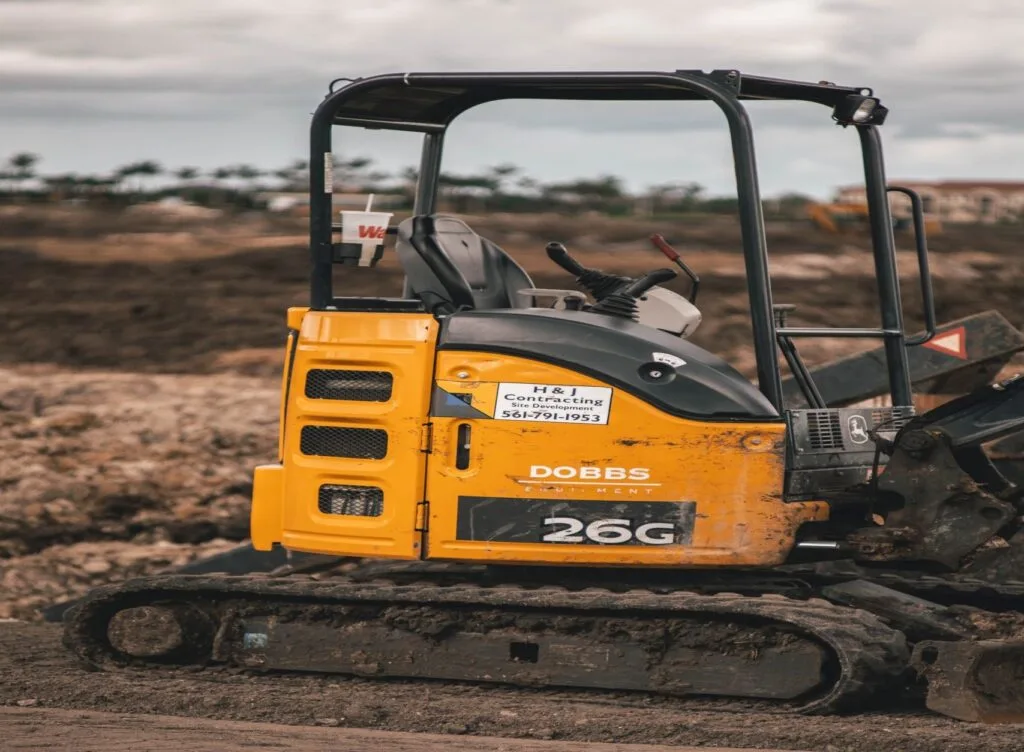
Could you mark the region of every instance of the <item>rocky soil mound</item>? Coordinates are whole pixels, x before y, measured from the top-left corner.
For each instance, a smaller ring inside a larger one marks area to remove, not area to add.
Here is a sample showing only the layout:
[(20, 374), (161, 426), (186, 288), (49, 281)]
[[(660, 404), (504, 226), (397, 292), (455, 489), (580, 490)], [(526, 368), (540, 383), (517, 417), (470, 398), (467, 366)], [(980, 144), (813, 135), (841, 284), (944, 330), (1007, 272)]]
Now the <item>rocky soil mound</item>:
[(278, 395), (276, 380), (225, 374), (218, 376), (170, 376), (117, 373), (71, 373), (41, 366), (0, 369), (0, 617), (32, 617), (36, 608), (78, 593), (99, 582), (155, 571), (227, 548), (248, 536), (248, 510), (253, 466), (275, 459)]

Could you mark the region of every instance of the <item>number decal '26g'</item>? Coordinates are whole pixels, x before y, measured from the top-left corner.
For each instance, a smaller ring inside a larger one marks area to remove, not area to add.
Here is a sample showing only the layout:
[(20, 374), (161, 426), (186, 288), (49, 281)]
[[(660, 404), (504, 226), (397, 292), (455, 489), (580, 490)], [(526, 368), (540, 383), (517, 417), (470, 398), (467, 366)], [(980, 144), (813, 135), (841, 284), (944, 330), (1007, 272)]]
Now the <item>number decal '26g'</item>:
[(559, 526), (561, 528), (544, 534), (542, 538), (542, 542), (568, 543), (625, 544), (633, 541), (646, 545), (671, 545), (676, 539), (676, 526), (671, 523), (652, 522), (641, 524), (633, 529), (631, 519), (601, 519), (593, 521), (588, 524), (579, 519), (571, 517), (548, 517), (543, 520), (543, 525), (547, 527)]

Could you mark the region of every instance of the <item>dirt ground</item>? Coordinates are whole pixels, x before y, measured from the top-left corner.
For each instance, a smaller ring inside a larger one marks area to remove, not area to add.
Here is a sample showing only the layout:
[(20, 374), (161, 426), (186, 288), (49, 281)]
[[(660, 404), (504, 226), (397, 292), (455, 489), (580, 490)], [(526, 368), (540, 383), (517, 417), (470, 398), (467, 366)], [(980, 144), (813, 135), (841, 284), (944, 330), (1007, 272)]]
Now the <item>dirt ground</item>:
[(738, 752), (734, 749), (603, 743), (581, 743), (474, 736), (461, 738), (450, 735), (347, 729), (328, 724), (329, 728), (298, 727), (276, 724), (188, 719), (166, 716), (20, 708), (0, 709), (0, 726), (3, 730), (8, 750), (74, 750), (78, 752), (105, 752), (113, 748), (143, 749), (147, 752), (177, 752), (183, 748), (193, 752), (244, 752), (254, 747), (271, 752), (307, 752), (337, 747), (348, 752), (374, 752), (385, 746), (392, 752), (415, 752), (444, 749), (452, 752), (642, 752)]
[(276, 379), (235, 375), (163, 375), (90, 371), (74, 372), (48, 365), (0, 368), (0, 616), (31, 618), (38, 607), (81, 593), (95, 584), (181, 564), (198, 556), (217, 553), (248, 537), (248, 510), (253, 466), (272, 460), (276, 450), (278, 387)]
[[(0, 213), (0, 503), (0, 616), (19, 619), (0, 624), (0, 706), (134, 713), (155, 713), (227, 720), (540, 739), (824, 750), (1011, 750), (1024, 746), (1024, 727), (980, 727), (909, 712), (848, 718), (791, 718), (725, 711), (707, 704), (434, 684), (246, 676), (227, 672), (181, 673), (165, 678), (87, 673), (71, 665), (59, 646), (57, 626), (39, 624), (41, 607), (82, 593), (97, 584), (154, 572), (229, 548), (247, 537), (252, 468), (274, 458), (285, 307), (306, 303), (307, 261), (300, 222), (239, 216), (226, 223), (135, 215), (113, 219), (63, 209), (52, 216)], [(741, 257), (735, 228), (720, 222), (651, 228), (644, 223), (549, 217), (494, 217), (470, 223), (515, 253), (541, 286), (572, 287), (540, 250), (548, 239), (562, 239), (587, 264), (633, 273), (665, 265), (662, 257), (644, 244), (650, 231), (663, 231), (702, 276), (701, 306), (705, 319), (693, 340), (751, 371)], [(854, 239), (822, 236), (808, 227), (769, 227), (776, 301), (798, 303), (797, 321), (811, 325), (875, 325), (870, 255)], [(1024, 231), (1002, 227), (951, 231), (933, 241), (933, 265), (940, 321), (995, 307), (1017, 327), (1024, 327), (1024, 299), (1019, 290), (1024, 257), (1017, 253)], [(397, 294), (401, 275), (391, 260), (374, 270), (355, 270), (343, 289), (352, 294)], [(911, 326), (919, 324), (915, 266), (905, 253), (900, 265)], [(849, 343), (832, 341), (801, 347), (812, 364), (851, 352)], [(60, 748), (70, 737), (47, 738), (48, 749)], [(16, 721), (0, 714), (0, 730)]]

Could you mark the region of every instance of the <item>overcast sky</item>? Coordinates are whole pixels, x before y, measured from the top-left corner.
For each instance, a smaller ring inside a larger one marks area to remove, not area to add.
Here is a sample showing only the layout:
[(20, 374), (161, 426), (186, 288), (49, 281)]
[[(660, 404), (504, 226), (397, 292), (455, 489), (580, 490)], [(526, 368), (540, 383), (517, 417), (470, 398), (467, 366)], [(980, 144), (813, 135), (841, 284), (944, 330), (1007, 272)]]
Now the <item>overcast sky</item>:
[[(872, 87), (892, 111), (883, 130), (890, 178), (1024, 178), (1024, 3), (1019, 0), (588, 0), (0, 0), (0, 159), (22, 149), (39, 152), (46, 172), (102, 172), (135, 159), (156, 158), (169, 167), (248, 163), (270, 169), (306, 155), (308, 117), (333, 77), (404, 71), (737, 68), (746, 73)], [(616, 173), (634, 187), (679, 180), (700, 182), (719, 195), (734, 192), (725, 124), (706, 103), (618, 105), (515, 102), (482, 106), (454, 124), (448, 141), (445, 169), (462, 173), (510, 161), (541, 181)], [(797, 190), (821, 196), (860, 177), (856, 134), (831, 124), (828, 110), (811, 104), (775, 106), (751, 104), (764, 193)], [(383, 169), (398, 169), (418, 160), (418, 136), (347, 130), (336, 137), (336, 152), (373, 157)]]

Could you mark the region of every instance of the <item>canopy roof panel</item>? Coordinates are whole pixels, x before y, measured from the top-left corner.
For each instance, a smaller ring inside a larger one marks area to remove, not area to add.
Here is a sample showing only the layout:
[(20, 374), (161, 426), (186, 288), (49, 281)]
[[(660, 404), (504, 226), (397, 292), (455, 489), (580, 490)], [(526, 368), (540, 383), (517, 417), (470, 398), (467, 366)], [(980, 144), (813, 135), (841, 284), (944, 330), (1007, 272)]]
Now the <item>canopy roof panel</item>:
[(470, 108), (488, 102), (511, 99), (550, 99), (604, 101), (653, 101), (714, 99), (724, 95), (746, 100), (787, 100), (806, 101), (833, 107), (852, 94), (871, 94), (865, 87), (842, 87), (827, 83), (812, 83), (743, 75), (736, 71), (626, 72), (426, 73), (388, 74), (354, 80), (342, 88), (332, 91), (322, 105), (335, 123), (387, 129), (429, 131), (442, 130), (458, 115)]

